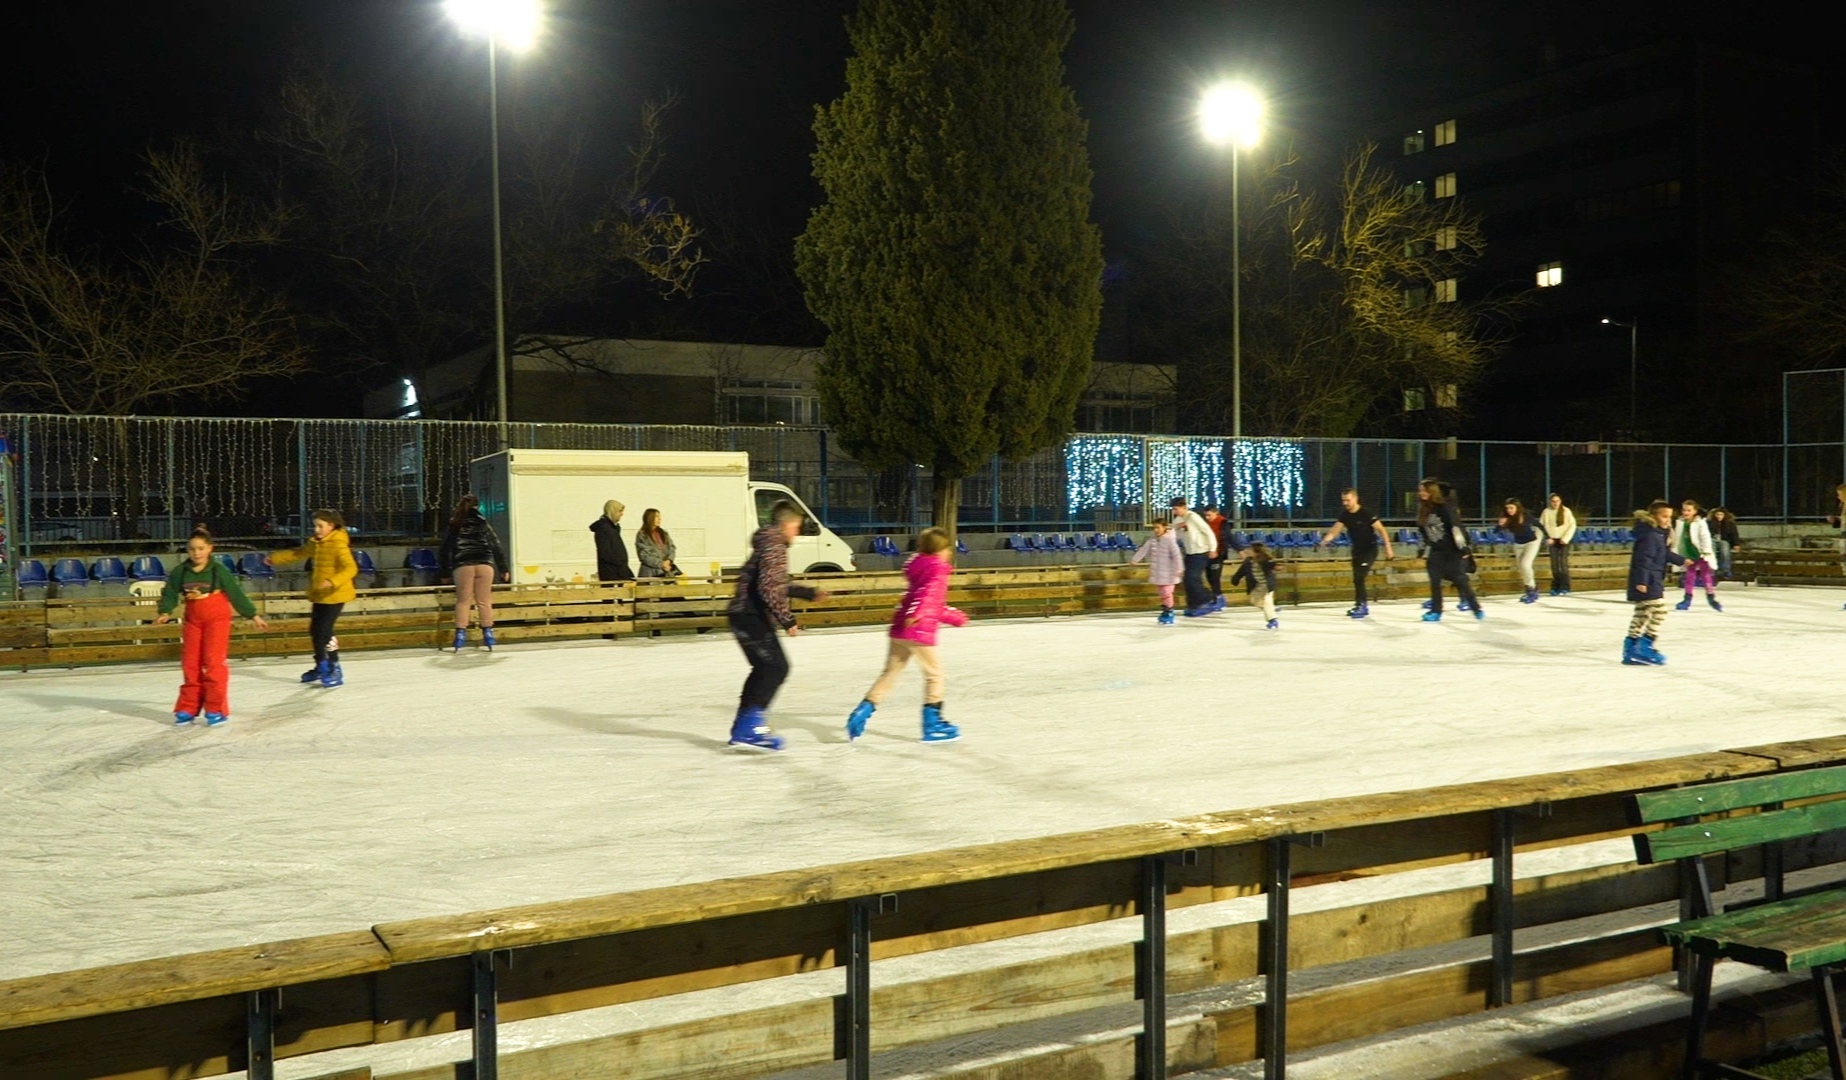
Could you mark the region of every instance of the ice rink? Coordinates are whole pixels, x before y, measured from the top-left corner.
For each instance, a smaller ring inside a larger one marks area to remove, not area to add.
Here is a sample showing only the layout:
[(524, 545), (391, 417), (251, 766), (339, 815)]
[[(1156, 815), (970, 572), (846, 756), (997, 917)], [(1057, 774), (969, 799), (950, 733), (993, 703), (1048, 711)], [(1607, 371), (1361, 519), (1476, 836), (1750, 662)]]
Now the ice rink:
[(588, 895), (1238, 808), (1561, 770), (1840, 733), (1838, 660), (1846, 626), (1837, 591), (1729, 588), (1724, 611), (1672, 612), (1660, 643), (1668, 668), (1621, 667), (1618, 656), (1630, 609), (1615, 592), (1522, 604), (1491, 597), (1485, 623), (1455, 614), (1428, 626), (1413, 603), (1378, 605), (1363, 624), (1343, 617), (1343, 605), (1283, 609), (1278, 633), (1244, 607), (1164, 629), (1142, 615), (981, 622), (943, 634), (947, 712), (965, 736), (951, 745), (917, 743), (920, 679), (912, 672), (857, 745), (846, 743), (840, 723), (883, 663), (881, 629), (815, 632), (786, 642), (795, 668), (772, 719), (792, 744), (779, 756), (740, 755), (722, 747), (745, 665), (728, 635), (445, 652), (348, 653), (343, 688), (302, 687), (303, 659), (235, 661), (229, 725), (175, 730), (168, 711), (179, 676), (173, 664), (0, 673), (0, 918), (15, 930), (0, 979), (367, 926), (383, 921)]

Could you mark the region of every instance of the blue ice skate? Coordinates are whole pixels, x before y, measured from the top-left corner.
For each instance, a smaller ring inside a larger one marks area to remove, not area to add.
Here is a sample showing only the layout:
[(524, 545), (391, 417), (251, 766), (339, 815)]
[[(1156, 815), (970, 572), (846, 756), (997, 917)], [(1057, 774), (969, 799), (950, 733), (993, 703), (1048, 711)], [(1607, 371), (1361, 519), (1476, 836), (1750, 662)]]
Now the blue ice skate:
[(1622, 661), (1623, 665), (1644, 666), (1646, 662), (1639, 658), (1638, 651), (1641, 640), (1638, 636), (1624, 638)]
[(1175, 624), (1176, 620), (1173, 610), (1170, 608), (1162, 610), (1157, 617), (1157, 624), (1165, 626)]
[(195, 714), (181, 711), (176, 711), (174, 715), (175, 726), (184, 726), (189, 725), (195, 720)]
[(1272, 631), (1279, 629), (1279, 621), (1276, 619), (1269, 619), (1266, 624), (1265, 629)]
[(1184, 613), (1187, 618), (1196, 618), (1205, 616), (1211, 614), (1214, 610), (1208, 605), (1203, 606), (1187, 608)]
[(953, 741), (959, 738), (959, 728), (945, 721), (942, 716), (940, 703), (924, 704), (922, 712), (922, 727), (921, 742), (933, 743)]
[(862, 736), (865, 732), (868, 721), (875, 711), (876, 706), (868, 700), (862, 700), (850, 713), (846, 723), (846, 730), (850, 740), (855, 740)]
[(1691, 593), (1687, 593), (1682, 601), (1674, 606), (1676, 611), (1689, 611), (1692, 605), (1693, 597)]
[(1430, 623), (1440, 622), (1442, 616), (1442, 612), (1431, 609), (1422, 616), (1422, 621)]
[(481, 629), (483, 647), (490, 652), (494, 651), (497, 642), (494, 627), (488, 626)]
[(1538, 598), (1538, 593), (1535, 587), (1526, 589), (1519, 602), (1526, 604), (1532, 604), (1537, 602)]
[(1369, 617), (1369, 605), (1361, 603), (1350, 610), (1346, 613), (1348, 617), (1357, 620)]
[(452, 650), (458, 653), (466, 646), (466, 630), (463, 628), (458, 628), (453, 631)]
[(732, 748), (752, 752), (776, 752), (784, 748), (784, 740), (775, 734), (765, 721), (765, 709), (755, 706), (746, 706), (741, 708), (733, 724), (728, 744)]
[(1426, 600), (1422, 602), (1421, 606), (1425, 611), (1434, 610), (1434, 600)]
[(1472, 606), (1468, 609), (1473, 615), (1477, 621), (1482, 621), (1486, 618), (1485, 613), (1479, 606)]
[(324, 658), (316, 659), (315, 667), (301, 675), (300, 682), (304, 684), (310, 684), (322, 681), (326, 675), (330, 662)]
[(217, 727), (227, 722), (229, 718), (227, 714), (215, 712), (205, 712), (204, 717), (207, 727)]
[(1667, 661), (1665, 656), (1656, 649), (1652, 637), (1644, 636), (1639, 639), (1635, 649), (1635, 656), (1641, 663), (1656, 666), (1665, 666)]
[(341, 665), (335, 662), (330, 662), (325, 673), (320, 680), (320, 685), (324, 688), (331, 688), (343, 685), (343, 671)]
[(1715, 611), (1722, 612), (1723, 608), (1718, 601), (1715, 594), (1707, 594), (1706, 598), (1710, 607)]

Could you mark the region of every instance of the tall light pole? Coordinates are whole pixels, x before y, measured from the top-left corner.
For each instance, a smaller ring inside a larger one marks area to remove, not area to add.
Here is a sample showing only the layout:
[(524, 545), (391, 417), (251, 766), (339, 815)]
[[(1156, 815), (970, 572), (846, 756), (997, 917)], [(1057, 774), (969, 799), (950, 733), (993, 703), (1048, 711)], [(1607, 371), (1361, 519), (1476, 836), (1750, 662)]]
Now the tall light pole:
[(1241, 445), (1241, 303), (1239, 158), (1242, 150), (1255, 146), (1260, 139), (1265, 109), (1263, 99), (1252, 88), (1240, 83), (1224, 83), (1209, 89), (1202, 97), (1199, 108), (1200, 132), (1211, 143), (1230, 146), (1232, 187), (1232, 305), (1233, 414), (1232, 419), (1233, 457), (1231, 488), (1234, 528), (1242, 527), (1242, 496), (1237, 469)]
[(1633, 439), (1637, 420), (1636, 403), (1637, 397), (1636, 362), (1638, 338), (1638, 317), (1626, 322), (1605, 318), (1600, 319), (1602, 324), (1630, 329), (1630, 384), (1630, 437)]
[(510, 447), (507, 383), (508, 377), (504, 320), (504, 282), (498, 132), (497, 83), (497, 54), (501, 46), (516, 54), (534, 45), (543, 19), (539, 0), (447, 0), (446, 8), (451, 18), (467, 33), (486, 37), (488, 47), (491, 200), (492, 206), (496, 386), (500, 449)]

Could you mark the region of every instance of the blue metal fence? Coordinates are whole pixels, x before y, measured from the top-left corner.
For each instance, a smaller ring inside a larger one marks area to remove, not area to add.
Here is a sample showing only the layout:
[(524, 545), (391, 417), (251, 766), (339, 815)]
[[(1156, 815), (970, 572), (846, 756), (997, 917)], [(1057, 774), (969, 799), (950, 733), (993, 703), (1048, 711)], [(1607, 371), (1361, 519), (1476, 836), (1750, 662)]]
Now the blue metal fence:
[[(1810, 520), (1835, 511), (1834, 488), (1846, 474), (1842, 442), (1735, 445), (1218, 438), (1084, 434), (1019, 461), (994, 460), (961, 483), (959, 523), (969, 529), (1083, 531), (1138, 527), (1176, 495), (1241, 510), (1246, 522), (1278, 526), (1321, 525), (1338, 513), (1340, 492), (1349, 486), (1390, 519), (1413, 513), (1415, 482), (1436, 475), (1458, 487), (1466, 517), (1483, 522), (1510, 496), (1534, 506), (1556, 490), (1587, 520), (1620, 520), (1653, 498), (1694, 498), (1752, 520)], [(469, 461), (498, 449), (498, 425), (477, 422), (90, 417), (0, 414), (0, 435), (12, 445), (20, 500), (15, 532), (23, 551), (63, 543), (100, 544), (179, 540), (199, 521), (226, 537), (296, 536), (312, 507), (337, 506), (363, 535), (412, 537), (433, 535), (467, 482)], [(793, 427), (513, 424), (513, 445), (545, 448), (747, 451), (755, 478), (788, 484), (832, 527), (847, 532), (906, 532), (927, 523), (933, 477), (926, 466), (876, 470), (860, 466), (824, 429)]]

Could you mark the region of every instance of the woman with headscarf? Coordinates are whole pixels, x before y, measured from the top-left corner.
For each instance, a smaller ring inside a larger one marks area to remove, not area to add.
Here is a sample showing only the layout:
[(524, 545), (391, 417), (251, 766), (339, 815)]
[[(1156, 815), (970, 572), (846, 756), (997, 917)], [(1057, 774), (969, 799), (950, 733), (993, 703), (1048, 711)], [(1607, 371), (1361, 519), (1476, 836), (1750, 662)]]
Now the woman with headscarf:
[(603, 514), (588, 526), (595, 539), (597, 558), (597, 578), (603, 582), (632, 580), (635, 576), (631, 568), (627, 549), (622, 537), (619, 521), (625, 508), (619, 500), (611, 499), (605, 503)]

